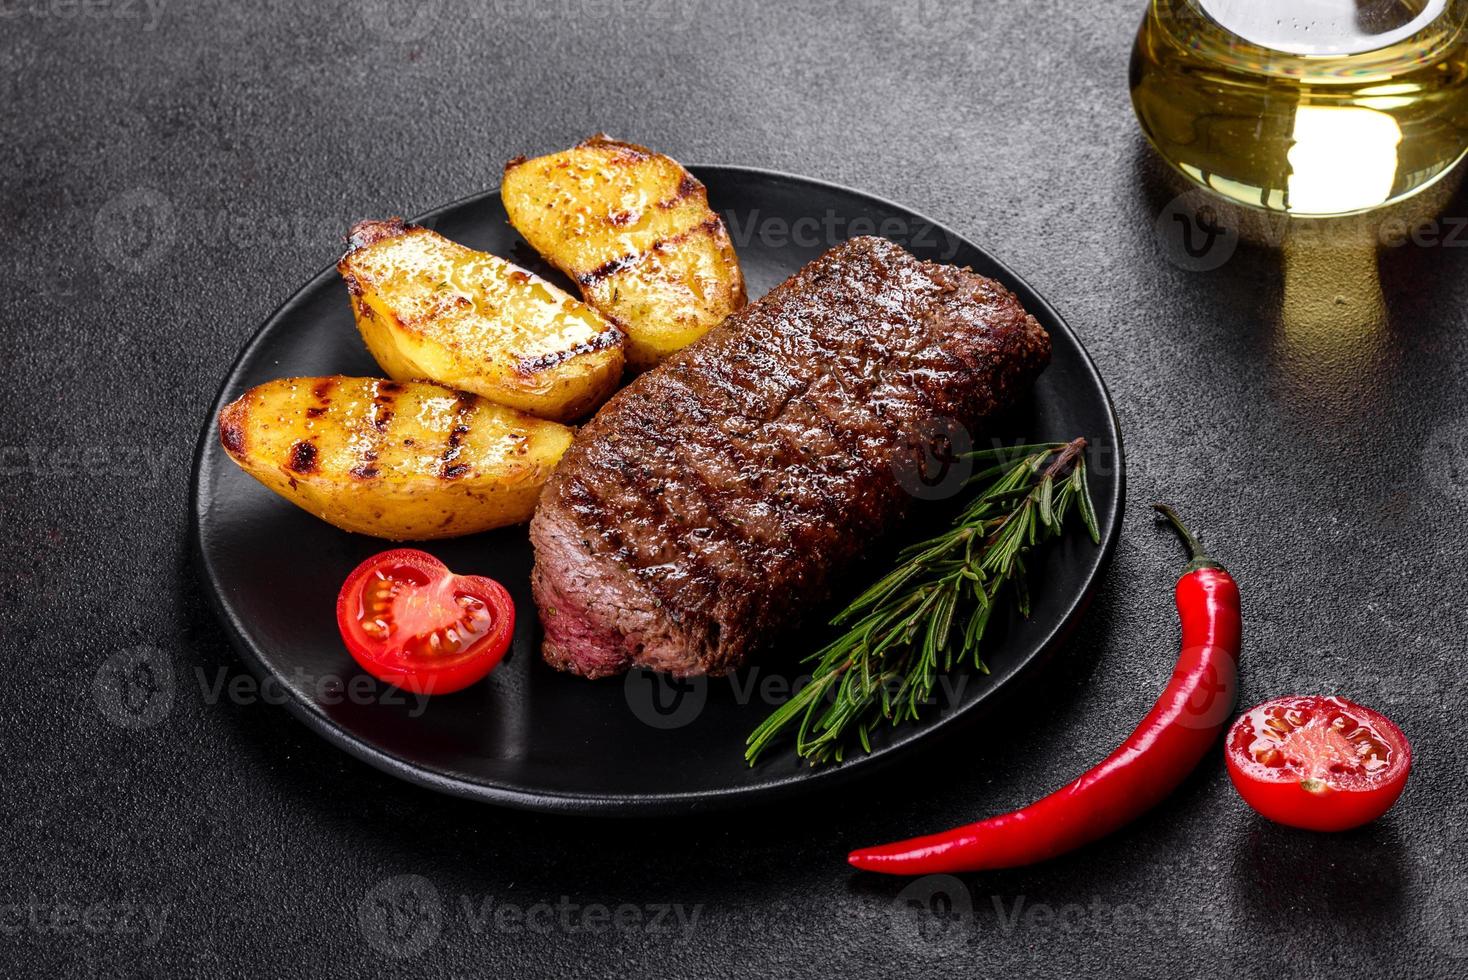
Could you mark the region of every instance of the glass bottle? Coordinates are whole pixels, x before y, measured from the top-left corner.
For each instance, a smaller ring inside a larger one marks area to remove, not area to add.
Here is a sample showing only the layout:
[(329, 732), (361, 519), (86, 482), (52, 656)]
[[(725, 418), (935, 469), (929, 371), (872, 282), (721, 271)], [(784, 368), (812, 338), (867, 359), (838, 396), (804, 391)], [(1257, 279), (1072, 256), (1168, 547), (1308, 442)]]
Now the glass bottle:
[(1164, 159), (1191, 180), (1237, 203), (1302, 217), (1352, 215), (1403, 200), (1441, 180), (1468, 151), (1468, 0), (1150, 0), (1131, 61), (1131, 93), (1143, 130)]

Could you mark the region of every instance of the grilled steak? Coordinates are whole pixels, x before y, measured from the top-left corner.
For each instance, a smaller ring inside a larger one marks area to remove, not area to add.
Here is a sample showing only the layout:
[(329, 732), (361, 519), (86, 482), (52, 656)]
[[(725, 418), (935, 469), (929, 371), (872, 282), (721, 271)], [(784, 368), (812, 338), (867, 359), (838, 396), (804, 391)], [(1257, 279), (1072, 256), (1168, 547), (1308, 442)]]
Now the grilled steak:
[(1049, 336), (1002, 285), (966, 270), (922, 262), (889, 241), (864, 236), (842, 244), (615, 396), (579, 434), (547, 485), (530, 528), (535, 554), (533, 590), (545, 629), (544, 657), (553, 666), (592, 678), (613, 675), (636, 665), (683, 675), (728, 673), (828, 596), (833, 577), (905, 516), (914, 498), (903, 486), (902, 470), (927, 452), (933, 423), (951, 420), (971, 429), (1022, 392), (1049, 361)]

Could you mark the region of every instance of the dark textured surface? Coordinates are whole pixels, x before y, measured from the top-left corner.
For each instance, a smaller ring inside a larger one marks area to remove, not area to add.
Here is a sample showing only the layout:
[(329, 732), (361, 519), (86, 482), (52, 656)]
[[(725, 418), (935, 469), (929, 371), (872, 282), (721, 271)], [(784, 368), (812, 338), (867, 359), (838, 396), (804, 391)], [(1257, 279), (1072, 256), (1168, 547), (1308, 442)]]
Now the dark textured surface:
[[(1459, 975), (1468, 961), (1465, 772), (1454, 741), (1461, 729), (1468, 395), (1468, 250), (1446, 243), (1383, 248), (1379, 296), (1368, 284), (1371, 256), (1315, 239), (1290, 253), (1245, 246), (1212, 272), (1186, 272), (1153, 230), (1170, 197), (1140, 143), (1125, 92), (1125, 62), (1140, 3), (802, 2), (730, 7), (657, 0), (622, 18), (614, 1), (427, 3), (164, 5), (155, 22), (145, 6), (10, 5), (0, 11), (0, 277), (6, 657), (0, 953), (10, 975), (372, 973), (387, 966), (434, 974), (917, 975)], [(1129, 441), (1131, 508), (1119, 556), (1077, 639), (1014, 712), (896, 779), (765, 813), (632, 826), (519, 815), (437, 797), (380, 775), (330, 748), (270, 703), (202, 694), (195, 680), (243, 673), (193, 581), (185, 533), (189, 452), (216, 382), (246, 338), (280, 300), (336, 256), (335, 236), (361, 215), (420, 211), (494, 183), (505, 158), (562, 147), (600, 128), (689, 160), (756, 164), (846, 182), (927, 212), (990, 246), (1070, 317), (1110, 381)], [(1130, 729), (1166, 676), (1176, 631), (1169, 594), (1179, 550), (1143, 507), (1154, 496), (1172, 498), (1237, 572), (1246, 598), (1245, 701), (1291, 692), (1338, 691), (1391, 712), (1416, 743), (1418, 768), (1401, 804), (1378, 826), (1331, 838), (1263, 825), (1236, 798), (1215, 761), (1152, 815), (1115, 839), (1043, 868), (918, 885), (955, 894), (961, 929), (898, 912), (902, 883), (848, 875), (839, 857), (848, 846), (941, 826), (1030, 800), (1095, 759)], [(149, 727), (123, 728), (103, 664), (140, 646), (179, 677), (168, 710)], [(167, 913), (156, 939), (123, 932), (127, 904)], [(646, 924), (656, 903), (679, 903), (697, 922)], [(615, 924), (588, 907), (637, 906)]]

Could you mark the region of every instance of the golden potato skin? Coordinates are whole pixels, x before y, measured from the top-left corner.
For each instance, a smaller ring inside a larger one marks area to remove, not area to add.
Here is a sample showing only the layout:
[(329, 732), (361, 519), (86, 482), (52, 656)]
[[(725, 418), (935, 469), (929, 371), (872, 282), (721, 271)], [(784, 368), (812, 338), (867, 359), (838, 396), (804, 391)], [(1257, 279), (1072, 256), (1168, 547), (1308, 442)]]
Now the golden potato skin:
[(493, 255), (472, 250), (427, 229), (392, 220), (359, 222), (348, 237), (351, 247), (337, 266), (347, 284), (357, 325), (371, 353), (389, 376), (400, 381), (429, 380), (481, 395), (503, 405), (556, 421), (569, 421), (588, 414), (613, 392), (623, 373), (623, 334), (597, 311), (535, 275)]
[(436, 385), (334, 376), (277, 380), (249, 390), (220, 413), (220, 440), (231, 458), (266, 487), (339, 528), (391, 540), (426, 540), (471, 534), (529, 520), (545, 482), (573, 438), (572, 429), (500, 406), (475, 395)]
[(568, 151), (507, 164), (501, 196), (512, 225), (545, 258), (579, 284), (585, 300), (627, 331), (627, 363), (643, 370), (695, 340), (747, 303), (745, 282), (724, 222), (708, 205), (706, 188), (677, 162), (644, 147), (596, 135)]

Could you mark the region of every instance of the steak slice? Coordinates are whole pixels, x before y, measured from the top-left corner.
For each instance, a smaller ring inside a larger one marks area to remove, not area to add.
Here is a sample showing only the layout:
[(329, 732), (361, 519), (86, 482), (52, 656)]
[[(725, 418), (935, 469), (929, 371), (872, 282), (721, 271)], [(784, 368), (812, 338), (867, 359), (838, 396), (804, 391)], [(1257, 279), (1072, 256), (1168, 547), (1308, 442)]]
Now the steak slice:
[(920, 261), (889, 240), (863, 236), (842, 244), (617, 394), (580, 433), (545, 488), (530, 530), (535, 552), (532, 588), (545, 630), (543, 656), (555, 667), (595, 679), (641, 666), (682, 675), (727, 674), (828, 597), (833, 578), (905, 517), (914, 499), (902, 480), (930, 450), (935, 426), (955, 422), (971, 430), (1019, 395), (1050, 360), (1049, 337), (1006, 288), (970, 271)]

